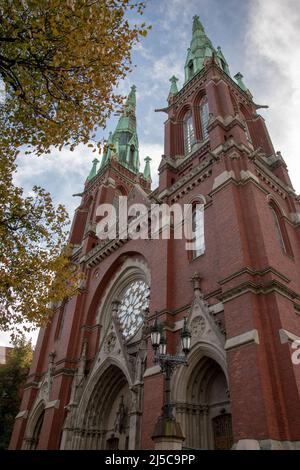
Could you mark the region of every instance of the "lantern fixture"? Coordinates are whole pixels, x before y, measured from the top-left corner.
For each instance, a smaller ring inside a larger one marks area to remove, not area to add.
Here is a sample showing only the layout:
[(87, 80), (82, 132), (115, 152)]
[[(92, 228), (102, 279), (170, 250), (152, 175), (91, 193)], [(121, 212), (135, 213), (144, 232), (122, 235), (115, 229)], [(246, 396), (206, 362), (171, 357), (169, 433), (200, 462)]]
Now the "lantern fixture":
[(159, 349), (159, 354), (162, 355), (166, 355), (167, 348), (167, 344), (165, 336), (162, 333), (161, 335)]
[(158, 323), (157, 316), (157, 314), (156, 313), (155, 321), (152, 327), (151, 328), (151, 334), (150, 332), (152, 346), (155, 352), (156, 352), (160, 345), (161, 339), (161, 329)]
[(185, 316), (184, 319), (184, 323), (181, 334), (181, 343), (182, 349), (185, 355), (187, 355), (189, 352), (191, 348), (191, 334), (187, 327), (187, 320)]

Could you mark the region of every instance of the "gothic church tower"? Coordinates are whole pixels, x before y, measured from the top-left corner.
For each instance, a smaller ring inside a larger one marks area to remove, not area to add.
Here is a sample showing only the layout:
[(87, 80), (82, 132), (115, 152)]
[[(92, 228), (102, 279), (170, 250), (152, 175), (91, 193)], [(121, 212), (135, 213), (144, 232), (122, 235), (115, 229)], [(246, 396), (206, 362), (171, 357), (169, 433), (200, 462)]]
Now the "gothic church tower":
[[(164, 151), (159, 168), (159, 186), (152, 191), (149, 160), (141, 174), (135, 112), (135, 86), (131, 91), (115, 131), (110, 137), (99, 170), (95, 161), (84, 187), (81, 202), (75, 213), (70, 238), (74, 246), (73, 259), (87, 276), (79, 295), (56, 306), (52, 322), (41, 331), (10, 445), (11, 449), (150, 449), (154, 447), (152, 435), (163, 404), (164, 378), (159, 366), (154, 360), (149, 327), (157, 314), (167, 341), (168, 354), (180, 354), (179, 339), (185, 316), (192, 335), (187, 367), (178, 365), (172, 377), (171, 394), (175, 417), (184, 435), (183, 447), (189, 449), (295, 449), (300, 447), (300, 366), (295, 359), (295, 342), (300, 336), (300, 201), (292, 186), (284, 159), (274, 148), (259, 108), (239, 73), (232, 77), (228, 64), (220, 48), (215, 48), (207, 36), (199, 18), (194, 16), (192, 38), (184, 66), (185, 84), (178, 90), (177, 77), (172, 77), (167, 106), (159, 111), (166, 113)], [(193, 251), (187, 251), (185, 239), (131, 239), (99, 240), (95, 233), (97, 207), (103, 203), (116, 204), (120, 195), (128, 197), (128, 203), (193, 205), (196, 240)]]

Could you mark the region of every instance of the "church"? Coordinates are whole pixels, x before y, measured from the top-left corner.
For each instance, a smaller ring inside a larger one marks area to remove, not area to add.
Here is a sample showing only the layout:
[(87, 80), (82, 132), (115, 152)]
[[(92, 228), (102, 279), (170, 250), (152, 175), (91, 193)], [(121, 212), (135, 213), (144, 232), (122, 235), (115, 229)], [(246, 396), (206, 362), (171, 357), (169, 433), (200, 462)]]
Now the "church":
[[(177, 78), (173, 75), (166, 106), (158, 111), (165, 113), (164, 149), (159, 168), (159, 186), (151, 189), (150, 156), (141, 167), (137, 131), (135, 86), (131, 89), (116, 128), (110, 135), (100, 164), (95, 160), (80, 195), (81, 201), (75, 212), (70, 234), (70, 242), (73, 246), (72, 260), (86, 276), (77, 295), (55, 306), (52, 320), (40, 333), (11, 439), (10, 449), (91, 449), (122, 450), (154, 449), (164, 437), (169, 438), (169, 449), (175, 448), (173, 440), (184, 449), (300, 449), (300, 363), (295, 356), (300, 336), (300, 200), (293, 188), (283, 156), (274, 148), (259, 108), (239, 72), (233, 77), (220, 47), (215, 49), (197, 15), (193, 18), (192, 37), (184, 68), (185, 82), (178, 90)], [(186, 250), (186, 240), (173, 237), (174, 227), (171, 222), (171, 237), (98, 239), (96, 227), (99, 221), (98, 208), (105, 203), (117, 206), (121, 197), (126, 198), (128, 204), (159, 205), (191, 205), (195, 234), (194, 250)], [(190, 345), (185, 364), (179, 364), (173, 369), (168, 390), (177, 432), (166, 436), (156, 434), (165, 399), (166, 376), (151, 344), (151, 331), (158, 322), (168, 357), (182, 357), (181, 337), (184, 327), (190, 332)]]

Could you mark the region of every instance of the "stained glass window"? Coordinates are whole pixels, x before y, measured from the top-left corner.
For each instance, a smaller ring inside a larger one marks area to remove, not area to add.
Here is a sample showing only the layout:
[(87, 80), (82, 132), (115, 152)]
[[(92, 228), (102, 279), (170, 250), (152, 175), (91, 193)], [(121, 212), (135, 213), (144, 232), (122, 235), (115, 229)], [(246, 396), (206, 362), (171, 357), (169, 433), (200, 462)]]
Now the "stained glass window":
[(148, 307), (149, 299), (149, 288), (143, 280), (137, 280), (130, 283), (125, 289), (122, 294), (118, 311), (118, 314), (123, 333), (126, 339), (130, 338), (135, 334), (142, 324), (144, 320), (144, 310)]
[(187, 113), (184, 119), (184, 141), (185, 153), (188, 154), (191, 152), (193, 143), (194, 143), (194, 134), (193, 121), (191, 112)]
[(207, 99), (206, 101), (206, 97), (202, 102), (200, 106), (200, 116), (201, 124), (202, 136), (202, 140), (206, 140), (208, 137), (209, 136), (207, 128), (208, 123), (209, 119), (209, 109)]

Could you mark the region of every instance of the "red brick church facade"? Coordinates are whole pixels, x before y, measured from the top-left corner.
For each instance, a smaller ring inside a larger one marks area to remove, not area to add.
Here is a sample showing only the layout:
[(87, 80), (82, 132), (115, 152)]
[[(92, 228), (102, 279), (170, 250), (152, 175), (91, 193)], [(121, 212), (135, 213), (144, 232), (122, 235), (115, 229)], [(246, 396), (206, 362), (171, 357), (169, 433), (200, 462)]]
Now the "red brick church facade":
[[(300, 448), (300, 365), (292, 361), (295, 343), (300, 336), (300, 201), (292, 186), (281, 152), (275, 152), (264, 121), (240, 73), (233, 78), (220, 48), (214, 49), (197, 16), (193, 25), (193, 36), (185, 67), (185, 85), (178, 91), (175, 76), (171, 80), (171, 88), (165, 113), (165, 146), (159, 169), (159, 187), (152, 191), (148, 159), (143, 174), (139, 170), (138, 143), (135, 114), (135, 87), (131, 90), (126, 106), (98, 171), (95, 162), (85, 185), (80, 204), (75, 213), (70, 238), (74, 248), (73, 257), (87, 277), (79, 295), (57, 306), (52, 322), (40, 332), (32, 365), (11, 439), (10, 449), (150, 449), (154, 447), (152, 434), (163, 403), (164, 377), (154, 360), (148, 325), (152, 324), (156, 311), (164, 330), (170, 355), (180, 353), (179, 338), (185, 316), (192, 335), (188, 366), (177, 366), (171, 381), (174, 413), (185, 437), (183, 448), (197, 449), (248, 448), (257, 449)], [(120, 195), (128, 195), (128, 203), (202, 204), (204, 236), (196, 253), (185, 250), (185, 240), (169, 239), (99, 241), (95, 232), (97, 206), (103, 203), (114, 203)]]

